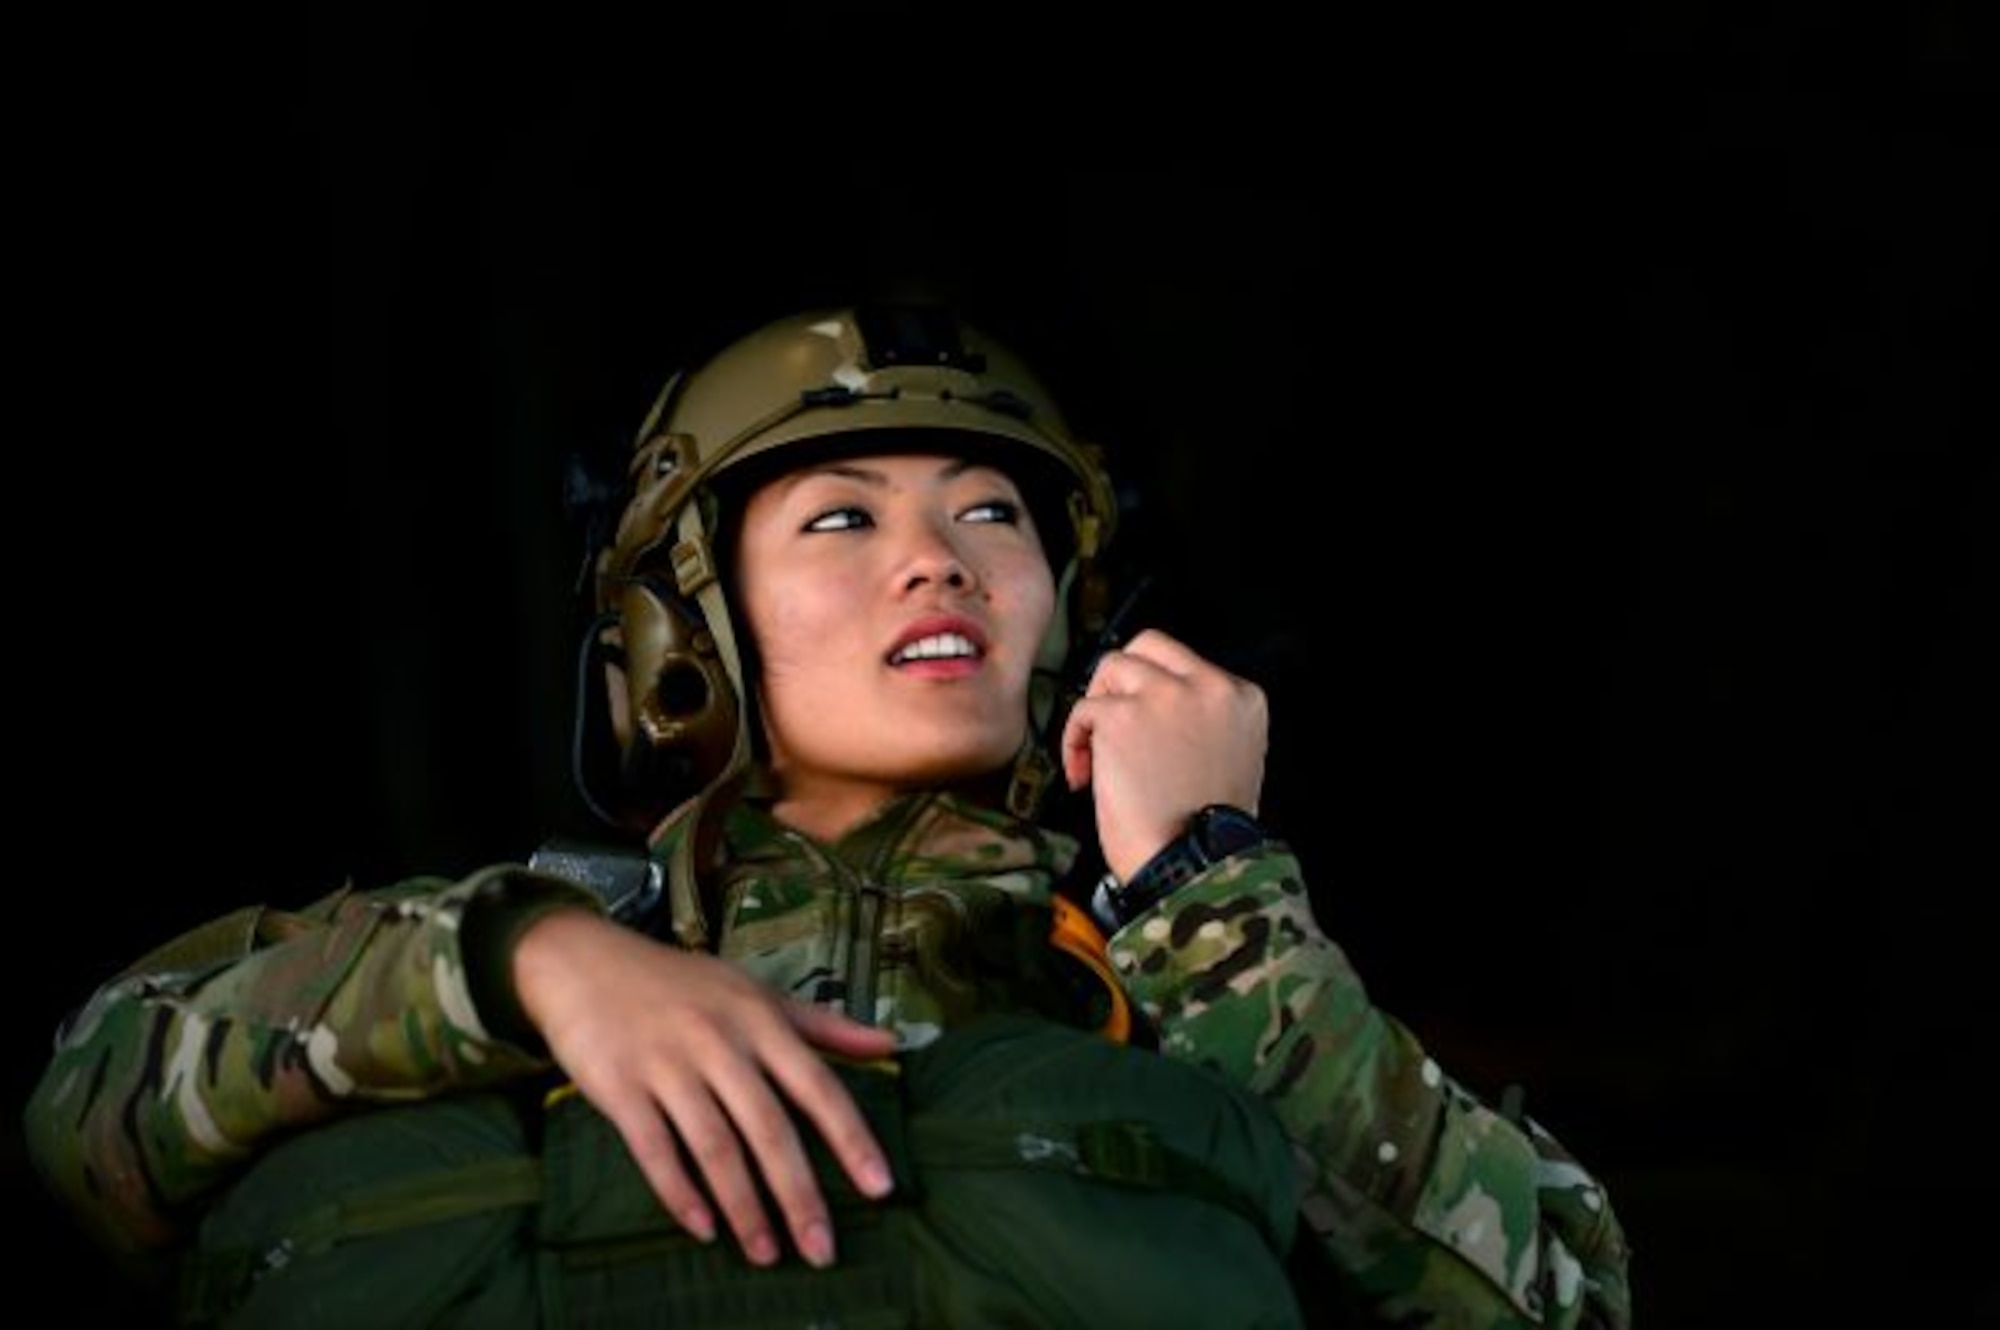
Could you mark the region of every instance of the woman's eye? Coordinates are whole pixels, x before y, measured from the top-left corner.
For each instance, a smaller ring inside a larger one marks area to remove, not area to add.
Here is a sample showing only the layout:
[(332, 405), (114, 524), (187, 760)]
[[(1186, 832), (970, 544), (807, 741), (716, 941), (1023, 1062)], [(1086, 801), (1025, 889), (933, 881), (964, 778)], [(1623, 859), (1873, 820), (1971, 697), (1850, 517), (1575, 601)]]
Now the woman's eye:
[(872, 524), (872, 520), (865, 510), (855, 507), (841, 507), (826, 511), (807, 522), (804, 529), (809, 532), (819, 532), (857, 529)]
[(1010, 501), (997, 499), (974, 505), (961, 513), (959, 520), (973, 522), (995, 522), (1009, 524), (1018, 524), (1020, 517), (1020, 506)]

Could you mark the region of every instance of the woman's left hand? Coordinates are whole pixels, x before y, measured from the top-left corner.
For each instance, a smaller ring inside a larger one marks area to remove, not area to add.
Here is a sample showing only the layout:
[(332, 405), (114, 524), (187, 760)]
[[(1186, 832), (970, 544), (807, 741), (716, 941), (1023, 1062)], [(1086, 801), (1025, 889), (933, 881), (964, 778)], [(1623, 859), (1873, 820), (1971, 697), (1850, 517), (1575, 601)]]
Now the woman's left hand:
[(1072, 791), (1091, 786), (1099, 839), (1106, 865), (1125, 880), (1183, 829), (1192, 813), (1211, 803), (1231, 804), (1255, 814), (1260, 799), (1268, 741), (1268, 700), (1261, 686), (1223, 669), (1159, 629), (1146, 629), (1101, 658), (1084, 693), (1067, 718), (1062, 739), (1063, 772)]

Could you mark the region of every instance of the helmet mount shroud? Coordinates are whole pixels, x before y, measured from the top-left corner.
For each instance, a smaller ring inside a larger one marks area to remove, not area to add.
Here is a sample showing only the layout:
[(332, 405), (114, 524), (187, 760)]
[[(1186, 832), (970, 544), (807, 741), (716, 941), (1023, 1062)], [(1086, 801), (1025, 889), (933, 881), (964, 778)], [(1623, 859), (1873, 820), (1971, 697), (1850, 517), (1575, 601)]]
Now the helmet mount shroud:
[[(992, 459), (1020, 482), (1055, 567), (1058, 604), (1038, 656), (1026, 739), (1009, 778), (1008, 807), (1031, 816), (1060, 771), (1054, 747), (1065, 699), (1062, 686), (1072, 643), (1091, 639), (1103, 625), (1105, 591), (1101, 557), (1116, 524), (1116, 499), (1096, 446), (1074, 439), (1042, 381), (1008, 349), (935, 305), (882, 305), (801, 313), (769, 323), (667, 381), (637, 433), (627, 472), (628, 497), (612, 538), (594, 559), (595, 615), (585, 642), (586, 674), (579, 679), (578, 783), (593, 812), (643, 836), (677, 808), (749, 776), (757, 749), (749, 645), (731, 610), (724, 525), (759, 481), (832, 453), (940, 448)], [(600, 778), (585, 759), (588, 741), (612, 746)], [(593, 678), (608, 663), (623, 677), (615, 698)]]

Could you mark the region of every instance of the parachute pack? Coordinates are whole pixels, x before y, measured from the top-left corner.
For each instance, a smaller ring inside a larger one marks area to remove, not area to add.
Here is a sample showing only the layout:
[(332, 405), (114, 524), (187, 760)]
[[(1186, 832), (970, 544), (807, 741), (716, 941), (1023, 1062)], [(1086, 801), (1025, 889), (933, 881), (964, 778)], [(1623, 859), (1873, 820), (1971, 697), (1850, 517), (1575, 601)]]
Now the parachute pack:
[(777, 1267), (752, 1267), (727, 1237), (703, 1245), (666, 1215), (606, 1118), (566, 1087), (529, 1101), (490, 1091), (368, 1111), (279, 1145), (209, 1211), (184, 1270), (180, 1323), (191, 1326), (731, 1327), (896, 1327), (1022, 1324), (1095, 1330), (1106, 1325), (1303, 1325), (1286, 1267), (1298, 1197), (1286, 1138), (1264, 1103), (1197, 1069), (1062, 1025), (1009, 1015), (984, 1019), (888, 1063), (838, 1067), (890, 1157), (898, 1186), (885, 1201), (862, 1198), (812, 1132), (801, 1125), (834, 1216), (840, 1259), (821, 1271), (790, 1253)]

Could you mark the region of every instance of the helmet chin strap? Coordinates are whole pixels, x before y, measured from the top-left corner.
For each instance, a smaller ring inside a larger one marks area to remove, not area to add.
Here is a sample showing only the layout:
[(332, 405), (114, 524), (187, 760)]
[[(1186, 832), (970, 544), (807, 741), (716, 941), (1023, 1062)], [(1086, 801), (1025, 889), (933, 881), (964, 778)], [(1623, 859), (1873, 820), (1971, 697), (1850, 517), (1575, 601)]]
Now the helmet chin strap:
[(1060, 741), (1060, 728), (1067, 711), (1062, 670), (1069, 656), (1069, 609), (1080, 562), (1072, 558), (1058, 582), (1054, 613), (1038, 650), (1029, 685), (1027, 733), (1015, 759), (1005, 798), (1007, 811), (1023, 820), (1033, 818), (1060, 773), (1053, 746)]

